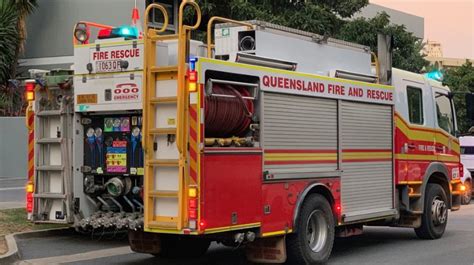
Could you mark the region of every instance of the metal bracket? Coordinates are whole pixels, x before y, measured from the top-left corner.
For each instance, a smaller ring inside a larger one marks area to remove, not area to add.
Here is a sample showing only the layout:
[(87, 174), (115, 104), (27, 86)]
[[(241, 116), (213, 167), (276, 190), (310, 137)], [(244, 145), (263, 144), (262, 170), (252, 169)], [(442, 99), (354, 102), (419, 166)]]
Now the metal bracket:
[(81, 118), (81, 124), (84, 125), (88, 125), (92, 123), (92, 120), (89, 118)]
[(100, 44), (96, 44), (96, 51), (100, 51)]
[(83, 173), (88, 173), (92, 171), (92, 168), (88, 166), (81, 166), (80, 170), (82, 174)]
[(237, 219), (237, 212), (232, 212), (231, 221), (233, 225), (237, 224), (238, 220)]
[(135, 39), (132, 43), (132, 47), (135, 48), (137, 48), (138, 43), (137, 42)]

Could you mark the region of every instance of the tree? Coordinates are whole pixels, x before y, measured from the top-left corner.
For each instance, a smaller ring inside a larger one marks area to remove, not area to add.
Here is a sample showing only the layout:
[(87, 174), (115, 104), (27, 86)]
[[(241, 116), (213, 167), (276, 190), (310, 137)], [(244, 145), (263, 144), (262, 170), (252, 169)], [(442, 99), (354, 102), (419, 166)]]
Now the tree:
[(326, 0), (313, 1), (281, 0), (227, 0), (223, 1), (209, 0), (198, 0), (202, 10), (203, 18), (200, 30), (205, 30), (210, 17), (215, 15), (227, 17), (237, 20), (249, 20), (256, 19), (315, 33), (334, 37), (368, 46), (375, 52), (377, 47), (377, 32), (393, 35), (395, 42), (393, 62), (395, 67), (414, 72), (419, 72), (428, 64), (421, 53), (424, 44), (401, 25), (390, 24), (389, 15), (384, 12), (371, 19), (360, 18), (349, 20), (355, 13), (368, 4), (368, 0), (344, 0), (340, 1)]
[(24, 43), (26, 39), (26, 17), (33, 12), (38, 5), (36, 0), (0, 0), (0, 115), (20, 115), (23, 109), (24, 104), (22, 92), (15, 82), (8, 81), (16, 77), (16, 72), (17, 62), (20, 55), (24, 50)]
[(451, 91), (460, 93), (454, 95), (454, 103), (456, 110), (457, 117), (458, 127), (461, 133), (466, 133), (472, 124), (468, 121), (466, 113), (465, 93), (474, 93), (474, 68), (472, 62), (466, 59), (466, 63), (461, 66), (462, 67), (448, 69), (445, 71), (443, 79), (443, 84), (450, 87)]
[(17, 26), (18, 16), (14, 5), (10, 5), (8, 1), (0, 1), (0, 68), (0, 85), (6, 85), (7, 81), (12, 77), (11, 69), (11, 65), (15, 62), (16, 56), (15, 52), (17, 48), (19, 40), (18, 41)]
[(368, 0), (338, 0), (340, 1), (326, 0), (313, 1), (281, 0), (227, 0), (223, 1), (209, 0), (199, 0), (203, 17), (203, 22), (201, 25), (201, 30), (205, 30), (209, 18), (213, 16), (219, 16), (228, 17), (237, 20), (251, 20), (255, 19), (275, 23), (281, 25), (325, 35), (335, 35), (343, 23), (342, 18), (348, 18), (368, 4)]
[(377, 49), (377, 33), (392, 35), (394, 39), (393, 56), (393, 66), (402, 69), (413, 72), (421, 72), (423, 68), (428, 66), (428, 62), (424, 59), (424, 55), (421, 53), (423, 46), (422, 40), (415, 37), (412, 33), (407, 31), (404, 25), (400, 25), (390, 24), (389, 14), (383, 12), (370, 19), (363, 18), (359, 18), (346, 22), (344, 26), (341, 29), (337, 37), (344, 40), (369, 46), (374, 53)]

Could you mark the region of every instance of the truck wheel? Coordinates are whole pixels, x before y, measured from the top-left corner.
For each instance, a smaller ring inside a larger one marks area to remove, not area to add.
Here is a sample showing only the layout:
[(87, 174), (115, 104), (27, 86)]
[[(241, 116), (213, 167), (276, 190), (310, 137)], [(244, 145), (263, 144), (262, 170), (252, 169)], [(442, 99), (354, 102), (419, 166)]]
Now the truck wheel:
[(427, 186), (424, 205), (424, 211), (422, 217), (421, 225), (419, 228), (415, 228), (415, 232), (418, 237), (422, 239), (437, 239), (441, 237), (444, 233), (447, 224), (448, 216), (448, 202), (447, 197), (444, 190), (439, 184), (429, 183)]
[(161, 251), (157, 256), (169, 258), (175, 258), (179, 257), (188, 258), (196, 258), (204, 255), (207, 251), (210, 245), (210, 240), (201, 238), (184, 237), (164, 235), (161, 238)]
[(470, 204), (472, 197), (472, 186), (470, 181), (466, 181), (464, 184), (466, 188), (465, 192), (462, 197), (462, 204), (466, 205), (469, 204)]
[(329, 203), (322, 195), (317, 194), (313, 194), (308, 196), (303, 205), (297, 223), (298, 231), (294, 234), (287, 235), (287, 256), (288, 254), (287, 264), (321, 264), (327, 261), (331, 253), (334, 241), (335, 231), (335, 226), (334, 219), (331, 207)]

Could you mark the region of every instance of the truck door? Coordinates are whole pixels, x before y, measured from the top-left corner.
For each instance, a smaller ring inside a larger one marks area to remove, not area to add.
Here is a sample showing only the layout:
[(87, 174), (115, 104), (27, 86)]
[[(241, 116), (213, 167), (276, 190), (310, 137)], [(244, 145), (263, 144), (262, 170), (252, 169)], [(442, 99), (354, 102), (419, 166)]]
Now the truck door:
[(435, 135), (435, 152), (437, 156), (437, 160), (446, 164), (450, 170), (453, 178), (459, 177), (459, 170), (458, 166), (459, 158), (459, 143), (455, 136), (456, 132), (456, 124), (454, 106), (451, 98), (446, 90), (433, 87), (433, 94), (435, 106), (434, 110), (435, 112), (435, 124), (440, 131)]
[[(400, 91), (401, 97), (405, 97), (402, 101), (406, 100), (407, 104), (402, 108), (400, 108), (399, 119), (397, 123), (397, 129), (400, 133), (397, 134), (397, 145), (403, 153), (399, 157), (399, 167), (403, 170), (403, 174), (399, 174), (399, 180), (404, 181), (420, 181), (423, 177), (425, 171), (431, 160), (435, 160), (436, 157), (434, 149), (435, 136), (433, 129), (435, 128), (432, 111), (431, 90), (425, 88), (425, 83), (403, 80), (403, 87)], [(404, 122), (399, 120), (403, 118)]]

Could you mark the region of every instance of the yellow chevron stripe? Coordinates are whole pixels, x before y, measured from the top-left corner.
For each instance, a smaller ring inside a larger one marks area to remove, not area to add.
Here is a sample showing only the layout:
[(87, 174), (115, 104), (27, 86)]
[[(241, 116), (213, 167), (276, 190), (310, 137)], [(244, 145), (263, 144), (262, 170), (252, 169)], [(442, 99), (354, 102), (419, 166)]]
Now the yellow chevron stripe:
[(459, 162), (459, 157), (451, 155), (439, 155), (441, 156), (433, 155), (421, 155), (403, 154), (396, 154), (395, 157), (396, 159), (405, 160), (414, 160), (433, 161), (453, 162)]
[(419, 129), (428, 129), (421, 126), (410, 125), (410, 127), (407, 126), (407, 122), (397, 115), (395, 118), (396, 127), (402, 131), (410, 140), (414, 140), (432, 142), (437, 142), (449, 147), (449, 142), (451, 142), (451, 146), (452, 150), (458, 153), (460, 152), (460, 148), (458, 143), (454, 136), (448, 136), (445, 132), (440, 129), (429, 129), (433, 131), (424, 131)]

